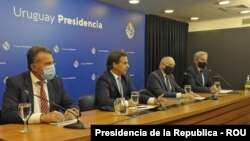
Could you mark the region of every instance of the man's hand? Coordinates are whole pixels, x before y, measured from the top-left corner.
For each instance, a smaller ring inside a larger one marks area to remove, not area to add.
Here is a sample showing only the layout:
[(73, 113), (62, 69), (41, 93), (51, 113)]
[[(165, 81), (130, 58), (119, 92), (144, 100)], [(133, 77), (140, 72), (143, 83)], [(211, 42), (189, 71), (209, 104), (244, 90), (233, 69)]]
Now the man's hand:
[[(160, 105), (161, 102), (161, 105), (165, 105), (165, 104), (167, 101), (167, 99), (163, 97), (165, 95), (163, 94), (161, 95), (158, 97), (157, 96), (157, 101), (155, 98), (154, 104), (156, 105)], [(159, 102), (160, 102), (160, 103), (159, 104)]]
[(217, 92), (219, 89), (215, 87), (217, 86), (213, 85), (210, 87), (210, 92), (213, 94)]
[(193, 93), (189, 93), (191, 94), (183, 94), (182, 93), (181, 98), (186, 99), (194, 99), (196, 97), (200, 97), (200, 95)]
[[(64, 114), (66, 120), (70, 120), (75, 119), (79, 116), (79, 111), (77, 109), (73, 108), (71, 109), (67, 109)], [(73, 113), (74, 113), (74, 114), (73, 115)]]
[(129, 99), (128, 102), (128, 106), (131, 107), (135, 107), (136, 106), (132, 99)]
[(65, 120), (65, 117), (64, 116), (61, 112), (55, 111), (51, 112), (45, 114), (41, 114), (40, 119), (41, 123), (46, 123), (57, 122), (61, 122)]

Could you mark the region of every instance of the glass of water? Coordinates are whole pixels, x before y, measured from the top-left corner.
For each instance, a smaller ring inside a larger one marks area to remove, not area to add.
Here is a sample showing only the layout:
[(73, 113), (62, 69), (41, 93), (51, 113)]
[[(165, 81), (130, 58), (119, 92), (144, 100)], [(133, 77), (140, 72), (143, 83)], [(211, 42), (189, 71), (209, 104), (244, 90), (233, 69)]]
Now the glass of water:
[(219, 94), (221, 89), (221, 86), (219, 81), (215, 81), (217, 82), (214, 82), (214, 85), (216, 89), (215, 94)]
[(116, 115), (126, 115), (128, 111), (126, 110), (128, 110), (126, 105), (125, 98), (121, 97), (123, 98), (116, 98), (116, 100), (114, 102), (114, 108)]
[(137, 106), (139, 103), (139, 96), (140, 96), (138, 91), (132, 91), (131, 94), (131, 98), (135, 106), (135, 113), (137, 110)]
[(27, 124), (27, 120), (28, 120), (31, 114), (31, 104), (29, 103), (20, 103), (18, 106), (19, 115), (22, 119), (24, 122), (24, 128), (19, 131), (21, 133), (29, 133), (30, 131)]
[(188, 94), (192, 93), (191, 85), (185, 85), (184, 88), (186, 94)]

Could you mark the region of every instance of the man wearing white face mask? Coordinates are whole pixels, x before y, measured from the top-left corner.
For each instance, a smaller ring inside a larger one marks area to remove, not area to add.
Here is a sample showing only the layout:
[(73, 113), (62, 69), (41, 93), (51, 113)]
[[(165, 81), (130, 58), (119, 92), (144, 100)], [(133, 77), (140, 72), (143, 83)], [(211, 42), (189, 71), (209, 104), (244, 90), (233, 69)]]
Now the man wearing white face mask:
[[(18, 104), (20, 103), (27, 102), (31, 103), (32, 114), (28, 121), (30, 123), (42, 123), (59, 122), (64, 120), (68, 120), (76, 118), (79, 114), (79, 108), (74, 104), (73, 100), (69, 97), (64, 89), (61, 79), (57, 76), (55, 76), (56, 72), (55, 65), (50, 49), (46, 47), (42, 46), (35, 46), (30, 48), (27, 54), (28, 67), (29, 71), (20, 74), (12, 77), (9, 77), (6, 81), (6, 90), (4, 94), (3, 99), (2, 118), (5, 123), (21, 123), (23, 122), (18, 113)], [(59, 112), (58, 107), (46, 101), (48, 100), (61, 106), (67, 109), (64, 113)]]

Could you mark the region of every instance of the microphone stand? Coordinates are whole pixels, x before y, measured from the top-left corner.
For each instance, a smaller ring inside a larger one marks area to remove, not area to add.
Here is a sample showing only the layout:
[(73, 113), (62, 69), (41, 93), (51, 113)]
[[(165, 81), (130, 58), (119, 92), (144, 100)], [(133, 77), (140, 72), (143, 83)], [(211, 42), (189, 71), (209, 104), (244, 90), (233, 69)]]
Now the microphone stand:
[[(213, 72), (215, 72), (216, 75), (220, 77), (230, 87), (234, 90), (230, 92), (228, 94), (239, 94), (239, 92), (225, 79), (217, 72), (216, 71), (212, 70)], [(211, 71), (211, 70), (210, 70)]]
[(64, 110), (65, 111), (67, 111), (74, 115), (77, 120), (77, 121), (78, 122), (67, 125), (65, 125), (64, 128), (77, 129), (84, 129), (84, 127), (83, 123), (79, 120), (79, 116), (72, 112), (73, 111), (68, 110), (61, 106), (55, 103), (41, 97), (32, 93), (33, 94), (29, 93), (29, 92), (28, 90), (24, 90), (23, 93), (27, 95), (32, 95), (38, 97), (38, 98), (50, 103), (57, 107), (58, 107)]
[(217, 98), (216, 93), (212, 93), (212, 96), (210, 97), (205, 98), (208, 100), (218, 100), (218, 96)]

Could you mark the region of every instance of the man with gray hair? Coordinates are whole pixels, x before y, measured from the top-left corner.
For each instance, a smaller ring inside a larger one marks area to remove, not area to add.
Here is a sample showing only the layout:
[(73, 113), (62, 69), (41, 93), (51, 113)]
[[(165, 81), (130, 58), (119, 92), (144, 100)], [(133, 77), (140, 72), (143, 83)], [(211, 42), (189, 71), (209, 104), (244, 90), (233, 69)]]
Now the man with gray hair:
[(159, 65), (159, 69), (156, 70), (149, 75), (147, 83), (147, 89), (153, 94), (157, 97), (163, 94), (164, 94), (164, 97), (184, 98), (192, 99), (197, 96), (200, 96), (198, 95), (193, 93), (187, 94), (181, 94), (185, 92), (184, 91), (176, 82), (173, 73), (175, 65), (175, 62), (173, 58), (169, 56), (165, 57), (163, 57)]
[[(67, 120), (75, 119), (79, 114), (79, 108), (69, 96), (64, 88), (61, 78), (56, 75), (55, 63), (51, 51), (48, 47), (44, 46), (34, 46), (29, 49), (27, 53), (28, 71), (22, 73), (14, 76), (9, 77), (6, 81), (6, 89), (3, 96), (3, 101), (2, 118), (5, 123), (21, 123), (23, 122), (18, 112), (18, 103), (31, 103), (32, 109), (32, 113), (28, 121), (29, 124), (34, 123), (42, 123), (61, 122)], [(55, 105), (58, 105), (67, 109), (64, 113), (61, 113), (59, 107)]]
[(195, 92), (206, 93), (210, 92), (210, 89), (213, 84), (211, 75), (209, 69), (207, 68), (208, 54), (207, 52), (203, 51), (199, 51), (194, 54), (194, 64), (187, 68), (186, 72), (185, 70), (184, 81), (184, 85), (191, 85), (193, 91)]

